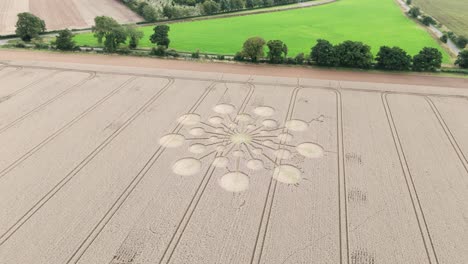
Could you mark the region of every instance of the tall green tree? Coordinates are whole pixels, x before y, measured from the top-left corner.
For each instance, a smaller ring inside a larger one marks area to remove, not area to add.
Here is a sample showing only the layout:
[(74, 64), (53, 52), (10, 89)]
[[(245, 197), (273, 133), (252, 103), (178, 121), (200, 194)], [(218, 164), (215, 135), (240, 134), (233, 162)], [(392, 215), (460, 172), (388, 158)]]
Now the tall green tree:
[(338, 60), (335, 48), (329, 41), (323, 39), (319, 39), (318, 38), (317, 43), (314, 47), (312, 47), (310, 56), (311, 60), (315, 62), (317, 65), (322, 66), (334, 66), (338, 64)]
[(138, 45), (140, 40), (143, 38), (144, 34), (143, 32), (139, 30), (134, 26), (127, 26), (127, 34), (129, 38), (129, 48), (133, 49), (137, 48)]
[(258, 59), (264, 57), (264, 46), (266, 43), (264, 39), (260, 37), (251, 37), (244, 42), (243, 47), (242, 54), (246, 57), (251, 58), (249, 59), (253, 62), (257, 62)]
[(269, 50), (267, 55), (270, 62), (273, 63), (282, 63), (287, 55), (288, 51), (288, 48), (286, 44), (285, 44), (280, 40), (271, 40), (267, 42), (267, 46)]
[(429, 47), (424, 47), (418, 54), (413, 57), (413, 70), (418, 71), (435, 71), (441, 67), (442, 59), (442, 54), (438, 49)]
[(468, 68), (468, 50), (464, 50), (460, 52), (459, 53), (457, 59), (455, 63), (455, 65), (457, 65), (462, 68)]
[(157, 46), (164, 46), (167, 48), (169, 47), (170, 41), (168, 34), (170, 30), (170, 27), (167, 25), (156, 25), (158, 26), (154, 27), (154, 33), (155, 34), (151, 35), (150, 40), (151, 42), (157, 44)]
[(371, 47), (361, 42), (350, 41), (346, 41), (339, 44), (335, 47), (337, 58), (338, 58), (339, 66), (357, 68), (367, 69), (372, 66), (373, 56), (371, 52)]
[(62, 50), (69, 51), (75, 49), (76, 45), (76, 44), (73, 39), (74, 35), (73, 34), (69, 29), (67, 29), (59, 31), (58, 35), (55, 41), (55, 45), (57, 49)]
[(98, 16), (94, 18), (95, 24), (92, 28), (92, 31), (100, 44), (107, 33), (111, 32), (114, 28), (118, 28), (121, 27), (119, 23), (114, 19), (110, 17), (104, 16)]
[(127, 39), (128, 34), (126, 29), (124, 27), (120, 26), (119, 27), (115, 27), (105, 34), (104, 49), (107, 52), (114, 52), (118, 50), (119, 45), (125, 43)]
[(411, 56), (407, 54), (404, 50), (398, 47), (393, 47), (391, 48), (387, 46), (382, 46), (379, 51), (376, 58), (377, 63), (376, 68), (387, 70), (392, 70), (405, 71), (410, 70), (411, 64)]
[(18, 13), (18, 19), (16, 25), (16, 34), (24, 41), (30, 41), (34, 38), (38, 37), (40, 33), (45, 32), (46, 26), (44, 21), (38, 17), (28, 12)]

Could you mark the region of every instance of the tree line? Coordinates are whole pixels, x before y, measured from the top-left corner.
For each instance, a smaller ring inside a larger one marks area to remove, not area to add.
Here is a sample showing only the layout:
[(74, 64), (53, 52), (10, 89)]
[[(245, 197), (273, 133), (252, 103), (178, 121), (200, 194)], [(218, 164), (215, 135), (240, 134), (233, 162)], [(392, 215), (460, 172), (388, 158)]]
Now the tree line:
[[(308, 54), (301, 53), (292, 58), (288, 56), (288, 47), (282, 40), (265, 41), (262, 37), (251, 37), (244, 42), (241, 50), (235, 54), (234, 60), (241, 61), (249, 60), (255, 62), (262, 60), (275, 64), (302, 64), (306, 63), (329, 67), (344, 67), (366, 69), (376, 68), (381, 70), (400, 71), (435, 71), (441, 68), (442, 60), (442, 54), (437, 48), (425, 47), (413, 57), (399, 47), (381, 46), (375, 58), (371, 52), (371, 47), (361, 42), (348, 40), (335, 45), (324, 39), (319, 39)], [(127, 26), (121, 25), (111, 17), (97, 16), (92, 30), (99, 43), (103, 44), (105, 53), (122, 52), (122, 45), (128, 43), (127, 49), (136, 49), (144, 34), (134, 26)], [(38, 35), (46, 30), (45, 22), (36, 16), (29, 13), (20, 13), (18, 17), (16, 33), (22, 40), (28, 42), (40, 36)], [(169, 50), (170, 41), (169, 37), (170, 27), (166, 25), (158, 25), (153, 28), (154, 33), (150, 37), (150, 41), (155, 44), (149, 55), (162, 56), (170, 55), (175, 57), (179, 54), (174, 50)], [(52, 44), (57, 50), (79, 50), (73, 39), (74, 35), (69, 29), (59, 31), (57, 38)], [(468, 50), (463, 50), (459, 54), (455, 64), (462, 68), (468, 68)], [(193, 58), (199, 58), (199, 51), (192, 53)], [(265, 57), (265, 45), (268, 50)], [(218, 57), (224, 60), (224, 55)]]

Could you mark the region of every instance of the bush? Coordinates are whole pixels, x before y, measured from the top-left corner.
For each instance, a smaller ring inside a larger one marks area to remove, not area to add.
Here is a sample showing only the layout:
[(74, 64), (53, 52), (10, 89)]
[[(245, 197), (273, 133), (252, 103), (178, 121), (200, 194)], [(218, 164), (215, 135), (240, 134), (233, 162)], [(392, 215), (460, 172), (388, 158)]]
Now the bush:
[(454, 42), (455, 42), (455, 43), (460, 49), (464, 49), (468, 43), (468, 38), (464, 36), (460, 36), (456, 38)]
[(295, 59), (295, 63), (301, 65), (303, 64), (305, 59), (304, 54), (305, 53), (300, 53), (298, 54), (297, 54), (295, 58), (293, 59)]
[(243, 53), (242, 52), (238, 52), (234, 55), (233, 59), (236, 61), (244, 61), (245, 59), (245, 57)]
[(409, 5), (413, 4), (412, 3), (412, 0), (406, 0), (406, 4)]
[(127, 55), (131, 54), (132, 52), (130, 48), (129, 47), (125, 47), (120, 49), (119, 49), (116, 51), (118, 54)]
[(448, 36), (445, 34), (443, 34), (440, 38), (440, 39), (443, 43), (447, 43), (448, 40)]
[(166, 55), (166, 47), (161, 45), (156, 46), (158, 47), (152, 48), (152, 49), (150, 53), (150, 55), (159, 56), (161, 57)]
[(24, 41), (20, 40), (18, 41), (14, 44), (14, 47), (19, 48), (26, 48), (26, 43)]
[(39, 34), (45, 32), (46, 28), (44, 20), (43, 20), (36, 16), (27, 12), (17, 14), (18, 20), (16, 24), (16, 29), (15, 33), (24, 41), (28, 42), (35, 38), (39, 36)]
[(54, 43), (57, 49), (67, 51), (74, 50), (76, 45), (73, 39), (74, 36), (71, 30), (66, 29), (60, 31)]
[(391, 70), (406, 71), (410, 69), (411, 65), (411, 56), (406, 53), (402, 48), (396, 47), (391, 48), (386, 46), (382, 46), (379, 51), (376, 58), (377, 63), (376, 68), (384, 70)]
[(417, 7), (411, 7), (409, 11), (408, 12), (408, 13), (411, 17), (416, 18), (421, 14), (420, 9)]
[(175, 58), (180, 56), (178, 52), (177, 51), (173, 49), (170, 49), (166, 51), (166, 55), (169, 56), (171, 56)]
[(317, 43), (311, 50), (310, 59), (320, 66), (334, 66), (338, 64), (338, 59), (336, 53), (335, 48), (329, 41), (321, 39), (317, 39)]
[(458, 55), (457, 59), (455, 63), (455, 65), (457, 65), (461, 68), (468, 68), (468, 50), (462, 50)]
[(225, 60), (225, 56), (223, 55), (217, 55), (217, 59), (220, 60)]
[(418, 71), (435, 71), (441, 67), (442, 59), (442, 54), (437, 48), (424, 47), (418, 54), (413, 57), (413, 70)]
[(294, 58), (289, 57), (285, 58), (285, 63), (288, 64), (295, 65), (296, 63), (296, 62), (295, 58)]
[(197, 50), (191, 54), (191, 58), (198, 59), (200, 58), (200, 54), (199, 50)]
[(145, 5), (142, 10), (140, 14), (147, 22), (153, 22), (157, 21), (159, 17), (159, 13), (157, 9), (150, 5)]
[(428, 26), (436, 24), (436, 22), (432, 17), (424, 15), (422, 18), (421, 22), (425, 25)]
[(366, 45), (361, 42), (347, 41), (341, 43), (335, 47), (336, 53), (336, 58), (337, 56), (339, 66), (348, 67), (367, 69), (372, 66), (373, 57), (370, 46)]
[(49, 45), (48, 44), (41, 41), (36, 42), (34, 44), (34, 48), (37, 49), (49, 49)]

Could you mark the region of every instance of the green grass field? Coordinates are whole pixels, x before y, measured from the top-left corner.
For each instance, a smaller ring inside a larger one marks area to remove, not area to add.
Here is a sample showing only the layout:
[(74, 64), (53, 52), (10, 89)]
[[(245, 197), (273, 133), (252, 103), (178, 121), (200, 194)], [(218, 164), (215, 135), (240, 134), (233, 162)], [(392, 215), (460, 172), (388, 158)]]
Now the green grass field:
[[(171, 24), (170, 37), (171, 41), (170, 48), (182, 51), (194, 51), (199, 48), (200, 52), (226, 54), (233, 54), (241, 49), (243, 43), (248, 37), (261, 36), (266, 40), (279, 39), (285, 42), (289, 48), (289, 55), (293, 56), (301, 52), (308, 54), (318, 38), (327, 39), (335, 44), (347, 40), (361, 41), (370, 45), (374, 54), (378, 52), (379, 47), (383, 45), (401, 47), (412, 55), (416, 54), (422, 48), (426, 46), (439, 48), (443, 53), (445, 63), (451, 62), (449, 56), (427, 32), (417, 24), (406, 17), (393, 0), (339, 0), (338, 2), (325, 5), (294, 10), (254, 15), (186, 22)], [(81, 45), (97, 46), (97, 42), (91, 33), (76, 36), (75, 40)], [(149, 42), (149, 37), (152, 33), (152, 27), (141, 27), (145, 34), (141, 42), (140, 47), (150, 47), (155, 46)]]
[(426, 13), (434, 17), (444, 25), (454, 32), (459, 35), (464, 35), (468, 36), (468, 1), (466, 0), (413, 0), (413, 4), (419, 7)]

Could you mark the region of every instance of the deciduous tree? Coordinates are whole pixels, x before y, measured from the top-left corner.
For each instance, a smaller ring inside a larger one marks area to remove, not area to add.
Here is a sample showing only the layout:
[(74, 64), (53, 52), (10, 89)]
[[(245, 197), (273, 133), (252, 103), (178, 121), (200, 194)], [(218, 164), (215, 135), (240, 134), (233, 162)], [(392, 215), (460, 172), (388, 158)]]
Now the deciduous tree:
[(413, 57), (413, 70), (418, 71), (435, 71), (441, 67), (442, 59), (442, 54), (438, 49), (429, 47), (424, 47), (418, 54)]
[(154, 28), (154, 33), (150, 38), (151, 42), (156, 44), (159, 46), (164, 46), (167, 48), (169, 47), (170, 41), (168, 34), (170, 30), (170, 27), (167, 25), (159, 25), (155, 27)]
[(59, 31), (58, 35), (55, 41), (55, 45), (57, 49), (67, 51), (75, 49), (76, 45), (73, 39), (74, 35), (73, 34), (69, 29), (67, 29)]
[(341, 43), (335, 47), (336, 53), (340, 66), (358, 68), (369, 69), (372, 65), (373, 55), (372, 55), (370, 46), (366, 45), (361, 42), (350, 41), (346, 41)]
[(264, 39), (260, 37), (251, 37), (244, 42), (243, 47), (242, 54), (243, 52), (244, 56), (250, 58), (252, 62), (256, 62), (258, 59), (263, 57), (264, 55), (264, 46), (266, 43)]
[(398, 47), (393, 47), (391, 48), (387, 46), (382, 46), (379, 51), (376, 58), (377, 63), (376, 68), (387, 70), (393, 70), (406, 71), (410, 69), (411, 65), (411, 56), (407, 54), (404, 50)]
[(317, 65), (322, 66), (335, 66), (338, 64), (338, 60), (335, 48), (329, 41), (321, 39), (317, 39), (317, 44), (313, 47), (312, 48), (310, 56), (311, 60), (315, 62)]
[(18, 20), (16, 24), (16, 34), (24, 41), (30, 41), (34, 38), (38, 37), (40, 33), (44, 32), (46, 30), (46, 26), (44, 21), (38, 17), (28, 12), (18, 13)]
[(280, 40), (271, 40), (267, 42), (267, 46), (269, 49), (268, 54), (268, 58), (271, 63), (282, 63), (284, 59), (287, 55), (288, 51), (287, 45), (285, 44)]
[(459, 53), (457, 59), (455, 63), (455, 65), (457, 65), (462, 68), (468, 68), (468, 50), (464, 50), (460, 52)]

